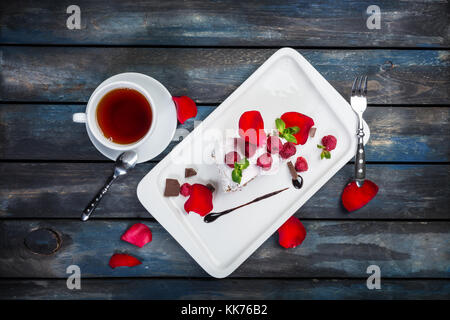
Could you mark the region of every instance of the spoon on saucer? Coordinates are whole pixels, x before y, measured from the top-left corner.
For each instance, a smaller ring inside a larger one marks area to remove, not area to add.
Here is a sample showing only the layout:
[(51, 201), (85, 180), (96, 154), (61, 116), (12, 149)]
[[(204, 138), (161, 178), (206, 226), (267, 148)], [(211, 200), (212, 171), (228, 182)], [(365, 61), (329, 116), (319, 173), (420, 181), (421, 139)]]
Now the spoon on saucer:
[(82, 221), (87, 221), (92, 213), (95, 209), (102, 198), (116, 179), (120, 176), (124, 175), (136, 165), (138, 158), (137, 153), (133, 151), (126, 151), (119, 156), (116, 161), (113, 174), (110, 176), (103, 187), (97, 194), (82, 213), (81, 218)]

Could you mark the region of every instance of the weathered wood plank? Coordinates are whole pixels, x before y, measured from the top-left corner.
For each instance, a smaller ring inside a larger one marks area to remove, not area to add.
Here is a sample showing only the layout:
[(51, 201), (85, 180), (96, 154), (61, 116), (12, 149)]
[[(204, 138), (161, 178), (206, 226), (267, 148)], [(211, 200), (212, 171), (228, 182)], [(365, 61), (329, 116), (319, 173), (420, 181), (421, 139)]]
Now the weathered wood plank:
[[(377, 183), (380, 188), (379, 194), (369, 205), (349, 215), (342, 206), (340, 200), (342, 190), (353, 174), (353, 165), (346, 165), (295, 214), (300, 218), (346, 219), (448, 219), (448, 207), (450, 195), (450, 165), (368, 165), (368, 177)], [(105, 163), (0, 163), (0, 218), (80, 218), (80, 213), (102, 185), (111, 172), (113, 164)], [(92, 219), (98, 218), (135, 217), (150, 218), (149, 214), (138, 201), (135, 190), (139, 181), (155, 164), (147, 163), (138, 166), (124, 178), (119, 180), (104, 197)]]
[(81, 290), (69, 290), (66, 286), (66, 280), (0, 280), (0, 299), (4, 300), (25, 299), (59, 299), (63, 300), (82, 299), (119, 299), (123, 300), (134, 299), (180, 299), (185, 300), (208, 299), (253, 300), (251, 299), (268, 300), (276, 299), (289, 300), (307, 299), (334, 300), (367, 299), (371, 300), (392, 299), (417, 299), (421, 300), (430, 299), (450, 299), (450, 282), (446, 280), (399, 280), (381, 279), (381, 290), (368, 290), (366, 286), (366, 279), (335, 279), (331, 280), (309, 279), (292, 279), (288, 280), (278, 279), (246, 279), (223, 279), (214, 281), (198, 279), (108, 279), (108, 281), (97, 279), (81, 279)]
[(202, 1), (198, 0), (180, 1), (148, 1), (142, 2), (113, 0), (91, 1), (78, 0), (77, 4), (81, 10), (81, 30), (69, 30), (66, 26), (66, 20), (70, 15), (65, 13), (68, 4), (56, 5), (51, 0), (37, 1), (2, 1), (0, 7), (0, 26), (1, 42), (6, 43), (69, 44), (99, 44), (217, 46), (305, 46), (388, 47), (444, 47), (450, 44), (447, 26), (449, 7), (447, 1), (400, 1), (380, 0), (376, 3), (380, 8), (381, 18), (380, 29), (369, 30), (366, 24), (369, 15), (366, 11), (371, 3), (356, 0), (342, 2), (330, 0), (323, 0), (314, 2), (281, 0), (276, 2), (255, 0), (247, 1)]
[[(71, 117), (72, 113), (83, 111), (85, 107), (78, 105), (7, 105), (0, 105), (0, 159), (41, 160), (98, 160), (105, 159), (90, 142), (83, 125), (73, 123)], [(367, 147), (367, 161), (395, 161), (446, 162), (450, 161), (450, 147), (448, 143), (450, 136), (448, 128), (450, 124), (450, 108), (444, 107), (430, 107), (426, 108), (408, 107), (370, 107), (364, 115), (371, 128), (371, 140)], [(200, 106), (197, 117), (188, 121), (183, 125), (179, 125), (179, 132), (192, 132), (195, 122), (203, 120), (213, 111), (214, 107)], [(173, 141), (163, 153), (154, 160), (160, 160), (171, 151), (177, 142)]]
[[(103, 80), (115, 74), (127, 71), (134, 71), (150, 75), (161, 81), (173, 95), (188, 95), (200, 103), (217, 103), (222, 101), (235, 89), (275, 51), (271, 49), (223, 49), (173, 48), (108, 48), (76, 47), (0, 47), (2, 74), (0, 81), (0, 101), (24, 101), (86, 102), (93, 91)], [(448, 51), (430, 50), (421, 51), (413, 50), (318, 50), (306, 49), (299, 50), (340, 93), (347, 97), (350, 91), (352, 81), (357, 74), (367, 74), (369, 78), (369, 103), (376, 104), (450, 104), (450, 55)]]
[[(308, 235), (302, 245), (290, 250), (283, 249), (278, 243), (278, 235), (274, 234), (242, 265), (230, 276), (235, 277), (356, 277), (367, 278), (366, 270), (368, 266), (374, 264), (379, 266), (383, 277), (408, 278), (450, 278), (448, 267), (450, 262), (448, 249), (450, 222), (404, 222), (364, 221), (334, 222), (304, 221)], [(120, 240), (120, 236), (134, 222), (119, 220), (94, 220), (84, 224), (80, 221), (44, 220), (1, 220), (0, 231), (2, 238), (0, 245), (0, 277), (57, 278), (67, 278), (66, 268), (73, 264), (80, 266), (82, 278), (99, 277), (149, 277), (162, 276), (185, 277), (204, 277), (208, 276), (168, 233), (157, 222), (145, 222), (152, 229), (153, 241), (141, 249)], [(31, 252), (24, 244), (24, 239), (33, 229), (48, 228), (58, 233), (62, 240), (60, 249), (54, 255), (42, 255)], [(126, 252), (138, 257), (143, 264), (132, 268), (119, 268), (113, 269), (108, 266), (109, 259), (114, 252)]]

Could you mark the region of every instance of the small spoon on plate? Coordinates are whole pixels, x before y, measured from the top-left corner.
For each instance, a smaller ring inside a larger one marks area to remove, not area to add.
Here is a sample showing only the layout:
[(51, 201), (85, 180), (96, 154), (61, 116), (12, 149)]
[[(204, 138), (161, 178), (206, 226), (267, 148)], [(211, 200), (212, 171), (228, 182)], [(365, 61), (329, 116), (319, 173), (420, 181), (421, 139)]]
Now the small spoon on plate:
[(119, 156), (116, 161), (113, 174), (110, 176), (103, 187), (97, 194), (82, 213), (81, 218), (82, 221), (87, 221), (93, 212), (104, 195), (109, 189), (112, 184), (118, 177), (126, 174), (136, 165), (138, 158), (137, 153), (133, 151), (126, 151)]

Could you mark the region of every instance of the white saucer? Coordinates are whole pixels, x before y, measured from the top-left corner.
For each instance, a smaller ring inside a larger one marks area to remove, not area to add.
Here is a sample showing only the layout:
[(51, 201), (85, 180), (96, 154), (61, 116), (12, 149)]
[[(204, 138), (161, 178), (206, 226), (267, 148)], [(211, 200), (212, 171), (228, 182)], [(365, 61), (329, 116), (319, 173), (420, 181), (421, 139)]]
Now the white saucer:
[[(131, 81), (145, 88), (149, 93), (154, 102), (156, 110), (155, 114), (156, 118), (154, 131), (149, 139), (135, 150), (138, 154), (138, 164), (153, 159), (158, 155), (168, 146), (174, 135), (177, 125), (177, 121), (176, 108), (171, 95), (167, 89), (159, 82), (150, 76), (138, 73), (121, 73), (107, 79), (99, 85), (96, 91), (108, 84), (115, 81)], [(102, 144), (94, 137), (92, 133), (88, 129), (88, 134), (90, 139), (99, 152), (108, 158), (115, 161), (122, 151), (113, 150), (107, 147)]]

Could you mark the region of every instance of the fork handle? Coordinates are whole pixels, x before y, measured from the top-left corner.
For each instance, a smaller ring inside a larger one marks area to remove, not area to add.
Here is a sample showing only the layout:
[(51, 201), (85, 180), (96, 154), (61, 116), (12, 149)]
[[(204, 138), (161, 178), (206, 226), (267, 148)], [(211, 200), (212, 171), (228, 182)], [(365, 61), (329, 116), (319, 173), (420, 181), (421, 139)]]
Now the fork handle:
[(366, 173), (365, 154), (363, 138), (364, 138), (364, 132), (361, 126), (358, 130), (357, 134), (358, 138), (358, 145), (355, 160), (355, 179), (358, 186), (358, 187), (362, 186), (363, 182), (364, 182)]

